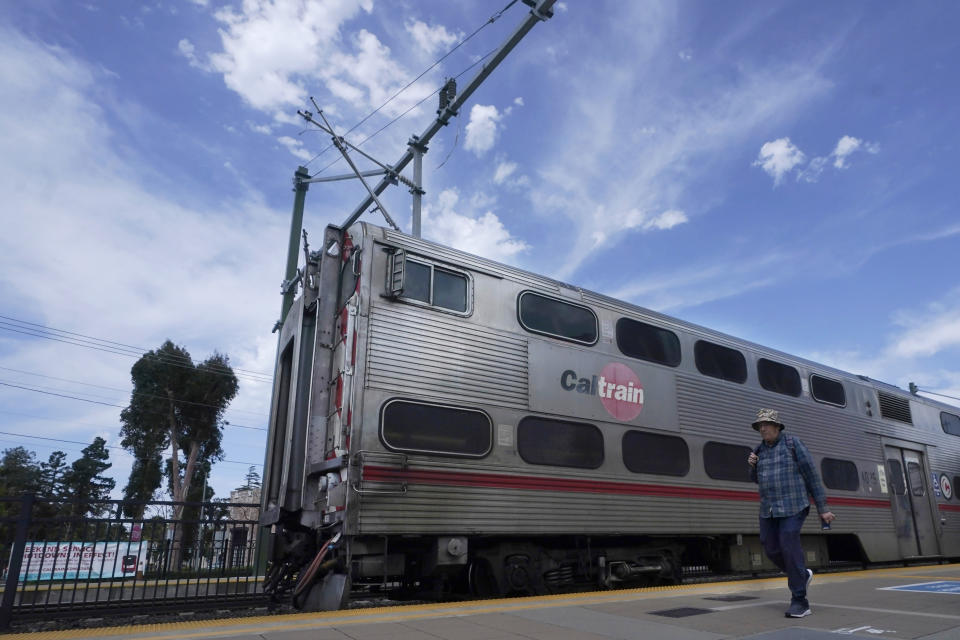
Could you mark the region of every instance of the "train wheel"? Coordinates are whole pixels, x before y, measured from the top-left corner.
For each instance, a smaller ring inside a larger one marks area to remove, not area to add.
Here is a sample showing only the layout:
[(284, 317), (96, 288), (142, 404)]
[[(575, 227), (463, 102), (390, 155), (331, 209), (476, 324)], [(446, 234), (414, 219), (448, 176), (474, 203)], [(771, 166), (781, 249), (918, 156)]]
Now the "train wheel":
[(500, 590), (489, 560), (481, 557), (474, 557), (468, 566), (467, 582), (470, 594), (479, 598), (486, 598), (495, 597), (501, 595)]

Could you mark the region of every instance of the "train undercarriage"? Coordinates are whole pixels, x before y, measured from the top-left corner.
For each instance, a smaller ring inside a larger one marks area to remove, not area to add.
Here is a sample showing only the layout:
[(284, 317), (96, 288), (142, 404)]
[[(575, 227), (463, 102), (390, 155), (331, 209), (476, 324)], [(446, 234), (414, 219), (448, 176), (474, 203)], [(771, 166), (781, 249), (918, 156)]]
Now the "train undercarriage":
[(686, 538), (669, 536), (505, 536), (423, 535), (344, 537), (327, 531), (277, 526), (273, 538), (274, 554), (264, 586), (276, 601), (290, 600), (296, 608), (311, 611), (344, 609), (353, 593), (377, 595), (394, 599), (426, 599), (432, 601), (538, 595), (580, 591), (678, 584), (683, 579), (685, 567), (697, 567), (701, 572), (734, 573), (745, 569), (737, 563), (736, 545), (744, 546), (743, 536), (702, 536)]

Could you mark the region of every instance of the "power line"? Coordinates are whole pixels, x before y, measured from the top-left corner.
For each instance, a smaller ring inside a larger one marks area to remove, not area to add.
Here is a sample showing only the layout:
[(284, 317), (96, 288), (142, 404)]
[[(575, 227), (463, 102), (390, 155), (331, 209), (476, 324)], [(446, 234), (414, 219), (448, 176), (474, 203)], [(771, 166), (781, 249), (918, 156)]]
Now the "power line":
[[(404, 117), (423, 103), (436, 95), (442, 90), (443, 86), (441, 86), (386, 124), (376, 131), (365, 138), (355, 146), (359, 147)], [(498, 49), (493, 49), (455, 76), (455, 78), (459, 78), (492, 55)], [(313, 175), (316, 176), (325, 171), (338, 162), (342, 158), (337, 158)]]
[[(5, 382), (0, 381), (0, 385), (58, 397), (91, 403), (106, 406), (126, 409), (127, 407), (110, 403), (83, 398), (67, 394), (62, 394)], [(237, 424), (229, 421), (224, 421), (225, 425), (252, 430), (267, 431), (267, 429), (259, 427), (255, 427)], [(150, 412), (159, 415), (166, 415), (156, 412)]]
[[(29, 325), (33, 327), (37, 327), (41, 330), (46, 331), (60, 333), (84, 339), (84, 341), (92, 341), (102, 343), (108, 346), (115, 346), (133, 350), (140, 353), (146, 352), (150, 350), (141, 347), (113, 341), (75, 332), (50, 327), (46, 325), (31, 322), (7, 316), (0, 315), (0, 318), (14, 322), (23, 325)], [(272, 377), (272, 375), (265, 372), (253, 371), (241, 369), (235, 369), (241, 371), (255, 375), (260, 375), (268, 377)], [(164, 356), (170, 359), (176, 359), (186, 363), (190, 358), (183, 356), (171, 356)]]
[[(75, 380), (46, 375), (7, 367), (0, 366), (0, 370), (5, 370), (33, 376), (45, 378), (99, 388), (137, 395), (165, 400), (171, 400), (168, 397), (144, 392), (137, 392), (119, 388), (93, 384)], [(205, 403), (175, 399), (176, 401), (181, 403), (214, 408), (219, 408), (215, 405)], [(268, 415), (264, 413), (235, 409), (230, 410), (240, 413), (246, 413), (259, 416), (264, 416)]]
[[(31, 336), (42, 338), (115, 354), (140, 358), (148, 356), (148, 349), (60, 329), (7, 316), (0, 315), (0, 319), (11, 321), (7, 322), (0, 321), (0, 329)], [(153, 353), (149, 357), (165, 363), (210, 373), (229, 375), (228, 371), (216, 371), (214, 367), (200, 369), (192, 364), (187, 356), (161, 355)], [(262, 372), (230, 367), (231, 371), (238, 377), (245, 377), (252, 381), (267, 382), (272, 381), (272, 374)]]
[[(497, 20), (518, 1), (511, 0), (502, 9), (492, 15), (479, 27), (463, 39), (407, 84), (347, 131), (344, 136), (352, 132), (414, 84), (482, 30)], [(438, 89), (386, 125), (378, 133), (395, 122), (401, 117), (441, 90)], [(335, 146), (331, 144), (308, 161), (305, 166), (310, 166), (308, 165)], [(334, 162), (328, 165), (311, 176), (315, 177), (340, 160), (338, 157)], [(374, 136), (369, 136), (356, 146), (360, 146)]]
[(932, 395), (949, 398), (951, 399), (960, 401), (960, 397), (950, 395), (936, 392), (930, 391), (923, 389), (918, 389), (918, 392), (926, 394)]
[[(22, 334), (46, 339), (122, 356), (138, 358), (148, 357), (161, 363), (176, 367), (188, 369), (202, 373), (214, 375), (232, 375), (224, 371), (217, 371), (213, 369), (201, 369), (197, 367), (185, 365), (178, 361), (154, 354), (124, 352), (96, 345), (92, 343), (88, 344), (83, 342), (70, 339), (63, 339), (55, 336), (29, 330), (29, 327), (11, 328), (8, 323), (0, 322), (0, 329)], [(255, 382), (269, 382), (268, 378), (259, 378), (249, 374), (233, 375), (239, 378)], [(28, 329), (27, 332), (21, 329)]]
[[(0, 431), (0, 434), (10, 436), (31, 438), (36, 439), (55, 442), (81, 445), (88, 446), (92, 443), (56, 438), (36, 436), (27, 434), (23, 434), (11, 432)], [(262, 463), (257, 463), (227, 460), (221, 460), (220, 462), (249, 465), (262, 466)], [(111, 445), (104, 445), (106, 448), (119, 450), (129, 455), (133, 456), (133, 454), (122, 447)]]

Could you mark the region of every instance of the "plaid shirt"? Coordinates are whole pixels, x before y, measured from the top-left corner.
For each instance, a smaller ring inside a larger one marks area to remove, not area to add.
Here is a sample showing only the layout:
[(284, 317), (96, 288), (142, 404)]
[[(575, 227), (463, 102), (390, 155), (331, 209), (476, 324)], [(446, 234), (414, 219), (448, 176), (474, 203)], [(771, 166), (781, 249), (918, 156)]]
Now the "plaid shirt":
[[(764, 442), (755, 450), (759, 458), (757, 465), (751, 468), (751, 480), (758, 483), (761, 501), (760, 510), (760, 517), (766, 518), (777, 517), (787, 517), (798, 513), (809, 506), (808, 495), (812, 497), (820, 514), (827, 511), (826, 496), (811, 455), (805, 445), (799, 439), (783, 433), (773, 445), (768, 445)], [(787, 442), (787, 438), (793, 442), (793, 452)]]

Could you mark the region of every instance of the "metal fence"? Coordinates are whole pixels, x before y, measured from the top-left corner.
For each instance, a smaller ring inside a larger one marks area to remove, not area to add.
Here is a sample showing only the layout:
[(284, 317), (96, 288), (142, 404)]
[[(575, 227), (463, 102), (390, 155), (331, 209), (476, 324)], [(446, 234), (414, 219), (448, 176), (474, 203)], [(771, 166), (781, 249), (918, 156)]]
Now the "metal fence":
[(77, 501), (43, 500), (27, 494), (17, 498), (0, 497), (0, 569), (4, 586), (0, 608), (0, 630), (6, 630), (14, 622), (70, 616), (99, 617), (108, 613), (137, 614), (266, 602), (262, 587), (263, 559), (257, 547), (259, 504), (214, 502), (148, 502), (110, 501), (83, 503)]

